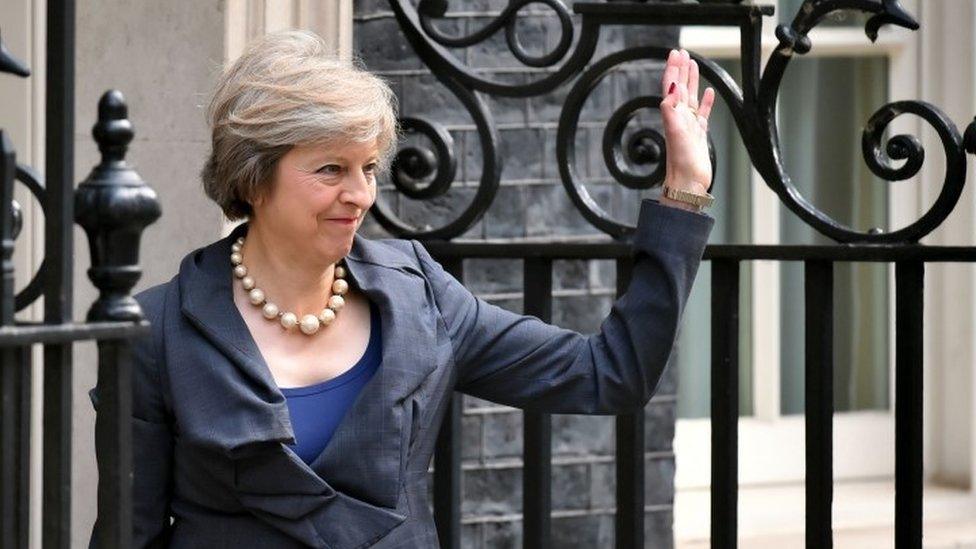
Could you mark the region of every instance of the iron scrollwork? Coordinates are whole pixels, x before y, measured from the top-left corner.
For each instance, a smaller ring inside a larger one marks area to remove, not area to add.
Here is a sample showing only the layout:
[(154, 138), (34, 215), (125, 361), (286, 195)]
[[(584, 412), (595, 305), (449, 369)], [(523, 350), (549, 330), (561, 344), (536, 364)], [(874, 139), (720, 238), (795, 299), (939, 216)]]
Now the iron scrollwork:
[[(475, 122), (480, 140), (483, 168), (477, 191), (470, 204), (454, 219), (439, 227), (427, 225), (416, 227), (404, 221), (387, 205), (381, 200), (377, 200), (371, 211), (381, 226), (391, 233), (419, 238), (448, 239), (464, 233), (480, 219), (491, 204), (498, 190), (501, 173), (501, 156), (498, 149), (498, 135), (489, 110), (483, 99), (450, 78), (440, 79), (461, 101)], [(456, 173), (456, 155), (453, 140), (445, 129), (435, 122), (417, 118), (401, 118), (400, 125), (407, 132), (425, 135), (434, 145), (434, 150), (424, 147), (412, 147), (398, 152), (391, 168), (391, 174), (395, 188), (408, 197), (419, 199), (429, 199), (443, 196), (450, 188)]]
[[(45, 213), (47, 209), (46, 193), (43, 179), (32, 167), (16, 162), (16, 155), (11, 143), (4, 137), (3, 150), (3, 163), (10, 166), (9, 171), (5, 166), (0, 172), (4, 174), (2, 183), (4, 200), (10, 203), (9, 222), (4, 224), (2, 237), (4, 250), (4, 276), (10, 276), (10, 288), (4, 291), (13, 292), (12, 280), (13, 276), (12, 254), (14, 247), (14, 243), (20, 234), (23, 226), (23, 211), (21, 206), (13, 197), (13, 184), (18, 181), (25, 185)], [(48, 269), (47, 263), (42, 261), (41, 265), (33, 274), (27, 285), (13, 296), (13, 312), (23, 310), (42, 295), (42, 282)], [(0, 73), (6, 73), (25, 79), (31, 75), (31, 71), (25, 63), (14, 56), (0, 40)]]
[[(561, 0), (511, 0), (495, 19), (467, 36), (449, 36), (435, 27), (434, 20), (447, 15), (448, 0), (421, 0), (415, 9), (408, 0), (390, 0), (391, 7), (410, 44), (434, 75), (457, 95), (480, 121), (490, 120), (490, 114), (473, 92), (503, 97), (527, 97), (550, 92), (579, 76), (562, 108), (557, 137), (557, 155), (561, 180), (575, 205), (592, 225), (616, 238), (626, 238), (635, 228), (612, 218), (591, 199), (574, 168), (573, 142), (583, 101), (612, 67), (631, 60), (665, 59), (668, 49), (649, 47), (631, 48), (610, 54), (584, 69), (594, 55), (603, 25), (717, 25), (739, 27), (741, 34), (742, 87), (717, 64), (692, 52), (704, 81), (711, 85), (728, 107), (754, 166), (783, 203), (808, 225), (837, 242), (916, 242), (940, 225), (957, 203), (965, 182), (966, 152), (976, 154), (976, 120), (969, 126), (964, 139), (950, 119), (939, 108), (921, 101), (901, 101), (882, 106), (865, 124), (862, 139), (863, 156), (872, 173), (890, 182), (915, 176), (925, 161), (925, 151), (916, 137), (897, 134), (882, 144), (884, 131), (895, 117), (905, 114), (917, 115), (938, 132), (944, 150), (946, 169), (942, 190), (929, 210), (910, 225), (887, 233), (877, 228), (861, 233), (832, 219), (801, 195), (782, 163), (775, 113), (777, 94), (786, 68), (793, 56), (807, 54), (813, 47), (809, 32), (830, 15), (841, 11), (870, 14), (863, 27), (868, 40), (875, 41), (882, 25), (918, 30), (918, 22), (895, 0), (805, 0), (790, 24), (777, 25), (776, 35), (779, 42), (764, 69), (760, 71), (762, 18), (774, 14), (770, 6), (745, 5), (737, 1), (704, 1), (696, 3), (631, 2), (576, 2), (572, 11), (582, 16), (575, 48), (571, 45), (575, 36), (569, 7)], [(646, 189), (662, 181), (666, 150), (658, 129), (640, 127), (624, 141), (624, 128), (638, 110), (659, 108), (660, 96), (648, 95), (628, 100), (611, 115), (603, 136), (604, 162), (616, 181), (631, 189)], [(487, 78), (466, 67), (448, 49), (469, 47), (488, 39), (503, 28), (511, 55), (528, 67), (550, 68), (528, 83), (513, 84)], [(492, 185), (465, 212), (465, 220), (438, 230), (421, 231), (393, 221), (381, 207), (380, 220), (388, 230), (400, 236), (451, 238), (472, 225), (487, 209), (497, 187), (502, 158), (487, 156), (481, 183)], [(516, 22), (520, 11), (530, 4), (540, 4), (555, 13), (560, 26), (556, 48), (540, 55), (530, 55), (518, 40)], [(449, 165), (441, 156), (413, 151), (404, 153), (414, 164)], [(497, 134), (478, 123), (482, 146), (497, 154)], [(426, 195), (432, 196), (451, 184), (439, 179)], [(655, 166), (647, 176), (633, 166)]]
[[(127, 108), (120, 92), (108, 91), (99, 102), (99, 120), (92, 131), (103, 155), (103, 161), (80, 186), (76, 195), (77, 220), (91, 237), (92, 267), (90, 274), (102, 293), (89, 315), (89, 320), (141, 320), (141, 309), (128, 293), (139, 277), (140, 272), (137, 266), (139, 238), (143, 229), (159, 217), (160, 209), (155, 194), (124, 161), (127, 143), (133, 138), (131, 125), (126, 118)], [(3, 275), (6, 283), (4, 301), (12, 304), (12, 312), (23, 310), (42, 296), (44, 280), (52, 266), (46, 257), (23, 289), (13, 297), (13, 266), (11, 261), (14, 244), (23, 226), (23, 209), (13, 198), (13, 183), (19, 181), (24, 185), (38, 203), (44, 216), (50, 214), (48, 193), (43, 179), (32, 167), (16, 163), (14, 150), (7, 137), (0, 130), (0, 173), (3, 177), (3, 202), (10, 202), (9, 212), (4, 212), (3, 235)], [(0, 40), (0, 72), (24, 78), (31, 76), (29, 67), (10, 53)]]
[[(872, 42), (876, 41), (881, 25), (891, 25), (913, 30), (920, 28), (916, 20), (895, 0), (806, 0), (790, 25), (778, 25), (776, 34), (780, 42), (766, 66), (761, 83), (757, 113), (763, 121), (764, 148), (756, 150), (761, 156), (752, 156), (757, 168), (784, 204), (817, 231), (839, 242), (871, 242), (875, 243), (916, 242), (940, 225), (949, 215), (958, 201), (965, 182), (966, 160), (962, 140), (956, 127), (942, 111), (933, 105), (920, 101), (900, 101), (881, 106), (866, 123), (862, 136), (862, 152), (868, 167), (875, 175), (887, 181), (904, 180), (917, 174), (924, 162), (925, 152), (919, 140), (911, 135), (897, 135), (882, 143), (883, 133), (894, 118), (903, 114), (915, 114), (932, 126), (939, 136), (944, 149), (946, 168), (942, 189), (934, 204), (916, 221), (902, 228), (887, 233), (877, 228), (862, 233), (845, 226), (818, 209), (801, 195), (780, 161), (780, 147), (775, 120), (776, 96), (786, 68), (794, 54), (806, 54), (812, 47), (808, 34), (830, 13), (845, 10), (872, 14), (865, 24), (865, 33)], [(896, 161), (905, 161), (900, 167), (893, 166)]]
[[(562, 110), (557, 132), (556, 144), (557, 162), (561, 177), (570, 197), (583, 216), (593, 225), (606, 233), (618, 238), (627, 236), (634, 228), (612, 218), (590, 195), (576, 169), (575, 138), (580, 114), (585, 100), (614, 67), (626, 62), (644, 59), (666, 59), (669, 49), (656, 47), (642, 47), (623, 50), (607, 56), (594, 64), (583, 73), (571, 89)], [(642, 127), (632, 133), (624, 144), (624, 130), (639, 110), (658, 110), (663, 97), (657, 94), (632, 98), (614, 111), (603, 130), (602, 147), (604, 162), (616, 181), (628, 188), (638, 190), (659, 186), (665, 178), (666, 149), (664, 136), (656, 128)], [(652, 171), (645, 175), (636, 173), (632, 167), (636, 165), (654, 165)], [(709, 150), (713, 173), (715, 169), (714, 147), (709, 135)]]

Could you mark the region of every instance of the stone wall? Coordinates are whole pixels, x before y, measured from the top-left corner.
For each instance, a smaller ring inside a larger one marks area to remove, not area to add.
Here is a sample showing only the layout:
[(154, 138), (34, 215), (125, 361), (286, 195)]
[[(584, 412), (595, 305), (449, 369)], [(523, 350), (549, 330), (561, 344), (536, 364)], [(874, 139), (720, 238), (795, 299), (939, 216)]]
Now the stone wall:
[[(570, 83), (551, 94), (528, 98), (491, 98), (489, 102), (498, 129), (504, 166), (500, 191), (488, 213), (462, 238), (495, 241), (599, 235), (574, 208), (559, 179), (555, 153), (556, 124)], [(454, 138), (458, 160), (458, 179), (446, 197), (426, 203), (415, 202), (385, 190), (383, 196), (406, 220), (441, 220), (468, 204), (481, 175), (480, 145), (472, 119), (456, 98), (429, 73), (404, 38), (386, 0), (356, 1), (353, 48), (371, 70), (389, 80), (400, 99), (402, 116), (425, 116), (446, 126)], [(462, 544), (470, 548), (521, 547), (522, 467), (521, 411), (465, 396), (463, 420)], [(613, 417), (557, 415), (553, 416), (552, 528), (554, 547), (610, 547), (613, 543), (615, 494)], [(603, 129), (610, 114), (626, 100), (659, 91), (660, 63), (627, 63), (594, 90), (584, 106), (577, 141), (580, 173), (585, 175), (592, 196), (620, 219), (634, 222), (641, 195), (613, 183), (599, 150)], [(646, 408), (646, 530), (648, 547), (671, 547), (674, 468), (672, 445), (675, 422), (675, 376), (670, 367), (657, 393)], [(585, 333), (595, 333), (613, 302), (615, 267), (611, 261), (557, 261), (554, 270), (553, 323)], [(513, 261), (467, 260), (465, 284), (480, 297), (521, 313), (521, 263)], [(511, 55), (501, 33), (487, 41), (455, 53), (467, 66), (500, 81), (519, 82), (538, 78), (537, 69), (528, 69)], [(508, 4), (500, 0), (450, 2), (451, 11), (436, 25), (446, 33), (465, 36), (480, 28)], [(677, 28), (606, 27), (595, 60), (607, 53), (637, 45), (676, 45)], [(520, 12), (519, 37), (526, 47), (537, 53), (556, 44), (559, 28), (553, 13), (538, 3)], [(366, 228), (370, 234), (383, 235), (375, 223)]]

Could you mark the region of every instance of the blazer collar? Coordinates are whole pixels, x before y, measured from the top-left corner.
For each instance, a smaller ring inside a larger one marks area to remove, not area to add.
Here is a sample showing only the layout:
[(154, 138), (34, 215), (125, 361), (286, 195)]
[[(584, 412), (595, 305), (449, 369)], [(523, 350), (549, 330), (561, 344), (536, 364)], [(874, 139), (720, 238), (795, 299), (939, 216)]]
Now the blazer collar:
[[(396, 507), (406, 452), (403, 430), (403, 401), (437, 367), (429, 352), (436, 344), (436, 318), (428, 300), (427, 282), (411, 257), (397, 247), (357, 235), (346, 261), (349, 283), (376, 304), (382, 318), (383, 362), (344, 416), (325, 450), (308, 467), (293, 454), (291, 461), (326, 484), (353, 497), (388, 508)], [(232, 456), (254, 443), (274, 441), (290, 444), (295, 441), (286, 402), (233, 300), (233, 276), (229, 259), (231, 244), (248, 230), (246, 223), (235, 228), (230, 235), (185, 257), (178, 274), (181, 312), (236, 368), (227, 369), (227, 386), (212, 389), (228, 393), (227, 400), (240, 420), (208, 427), (217, 432), (215, 445)], [(246, 377), (249, 383), (240, 383), (239, 375)]]

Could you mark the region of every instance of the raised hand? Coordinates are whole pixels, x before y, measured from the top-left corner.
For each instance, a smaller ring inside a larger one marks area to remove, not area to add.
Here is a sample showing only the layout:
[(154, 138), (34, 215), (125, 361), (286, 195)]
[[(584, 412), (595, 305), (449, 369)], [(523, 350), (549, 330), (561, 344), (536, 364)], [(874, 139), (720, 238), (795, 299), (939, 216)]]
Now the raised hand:
[[(706, 193), (711, 182), (712, 174), (707, 142), (708, 118), (715, 100), (715, 90), (710, 87), (705, 89), (700, 102), (698, 98), (699, 76), (698, 64), (691, 58), (687, 51), (682, 49), (670, 51), (662, 79), (662, 88), (664, 99), (659, 103), (664, 127), (667, 153), (665, 184), (672, 188), (700, 194)], [(661, 203), (691, 209), (696, 207), (662, 197)]]

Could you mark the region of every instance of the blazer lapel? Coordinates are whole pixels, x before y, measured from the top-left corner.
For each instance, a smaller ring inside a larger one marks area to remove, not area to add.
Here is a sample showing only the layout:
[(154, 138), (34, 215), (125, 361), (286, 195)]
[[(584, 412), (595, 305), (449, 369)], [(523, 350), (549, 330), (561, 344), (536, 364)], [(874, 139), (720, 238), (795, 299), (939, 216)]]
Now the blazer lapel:
[[(231, 456), (255, 443), (273, 441), (293, 443), (294, 439), (286, 402), (249, 331), (233, 302), (232, 275), (229, 258), (232, 241), (246, 232), (246, 224), (237, 227), (229, 236), (186, 257), (181, 264), (179, 279), (182, 313), (190, 322), (236, 369), (221, 368), (219, 364), (193, 364), (193, 368), (206, 367), (210, 372), (194, 372), (192, 383), (219, 384), (224, 386), (210, 387), (210, 398), (217, 399), (226, 413), (218, 417), (201, 417), (201, 445), (215, 447)], [(190, 353), (194, 351), (211, 354), (212, 348), (202, 349), (176, 349), (177, 352)], [(195, 425), (189, 425), (190, 437), (195, 434)], [(201, 362), (188, 355), (186, 362)], [(242, 375), (232, 377), (234, 370)]]
[[(426, 280), (409, 256), (392, 246), (356, 236), (346, 262), (349, 282), (377, 305), (381, 316), (382, 363), (346, 413), (323, 452), (308, 466), (283, 444), (294, 444), (294, 434), (285, 400), (248, 329), (233, 303), (230, 246), (237, 237), (246, 234), (247, 224), (241, 224), (227, 237), (184, 258), (179, 275), (182, 314), (211, 345), (175, 351), (187, 377), (174, 386), (174, 390), (214, 396), (222, 413), (215, 415), (191, 406), (179, 415), (187, 437), (202, 445), (215, 448), (235, 461), (234, 482), (242, 503), (258, 517), (317, 547), (316, 531), (331, 543), (346, 539), (352, 545), (363, 536), (377, 536), (406, 519), (405, 502), (399, 497), (410, 431), (404, 428), (405, 400), (437, 366), (430, 353), (436, 344), (436, 312), (428, 302)], [(346, 513), (363, 516), (363, 523), (345, 526), (335, 518)], [(232, 363), (232, 368), (223, 368), (216, 360)]]
[(427, 293), (424, 277), (400, 252), (370, 241), (356, 234), (353, 248), (345, 261), (351, 283), (377, 305), (381, 316), (382, 364), (347, 412), (328, 445), (312, 464), (313, 469), (337, 489), (387, 507), (396, 506), (402, 469), (405, 464), (408, 434), (403, 428), (403, 414), (410, 412), (403, 406), (404, 398), (416, 389), (437, 365), (430, 354), (436, 337), (433, 313), (426, 299)]

